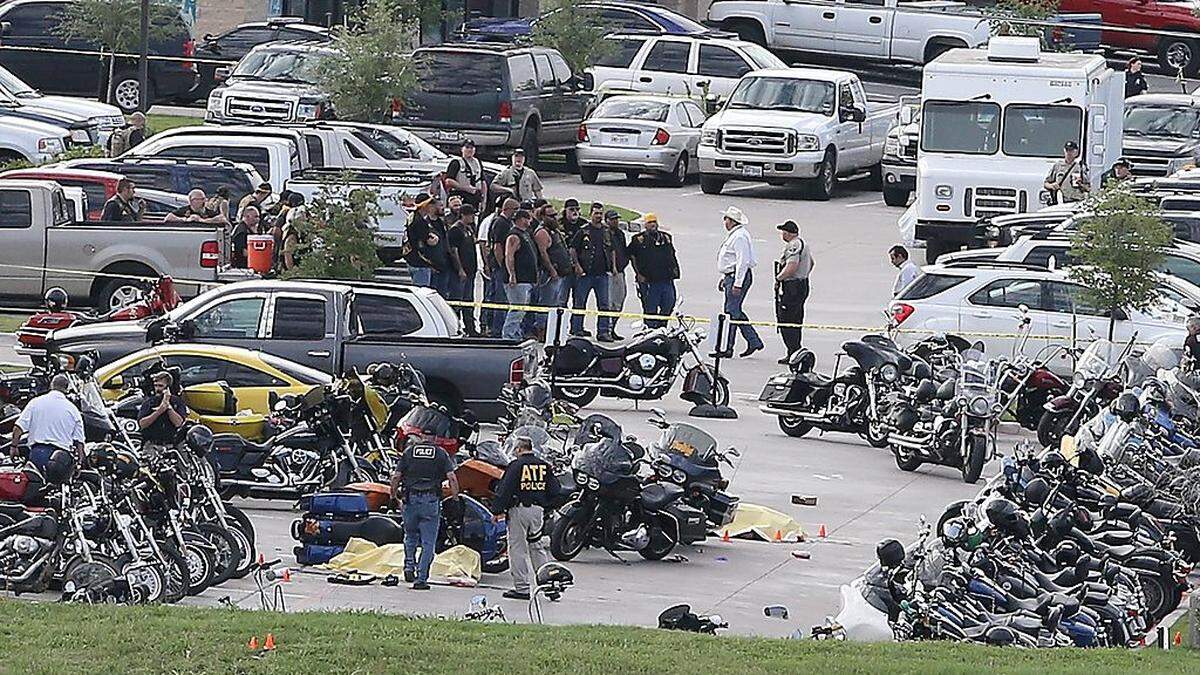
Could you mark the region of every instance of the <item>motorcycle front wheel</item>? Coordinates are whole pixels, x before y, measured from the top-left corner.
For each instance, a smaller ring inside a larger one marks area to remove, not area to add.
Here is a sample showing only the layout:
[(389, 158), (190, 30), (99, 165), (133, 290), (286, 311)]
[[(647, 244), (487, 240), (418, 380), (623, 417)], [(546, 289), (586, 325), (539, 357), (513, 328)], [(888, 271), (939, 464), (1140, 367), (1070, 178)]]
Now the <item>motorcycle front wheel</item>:
[(914, 471), (923, 464), (922, 460), (918, 457), (914, 451), (898, 446), (893, 446), (893, 452), (897, 466), (903, 471), (910, 472)]
[(587, 540), (587, 524), (582, 517), (580, 509), (575, 509), (556, 519), (550, 533), (550, 552), (555, 559), (561, 561), (568, 561), (579, 555), (586, 546)]
[(230, 529), (210, 523), (205, 523), (197, 526), (197, 533), (211, 546), (214, 559), (214, 575), (210, 585), (219, 585), (230, 579), (235, 575), (246, 556), (242, 548), (243, 545)]
[(1042, 414), (1037, 426), (1037, 440), (1045, 448), (1057, 449), (1064, 435), (1068, 432), (1067, 428), (1073, 415), (1073, 411), (1058, 412), (1046, 411)]
[(888, 440), (890, 432), (887, 426), (880, 422), (873, 422), (868, 420), (864, 436), (868, 442), (872, 447), (881, 449), (887, 448), (889, 444)]
[[(181, 583), (177, 583), (172, 591), (168, 591), (168, 581), (160, 562), (159, 564), (133, 559), (128, 553), (117, 560), (120, 573), (128, 582), (134, 603), (156, 604), (162, 602), (176, 602), (186, 595), (186, 590), (180, 593), (179, 588), (186, 589), (188, 580), (186, 569), (178, 574), (182, 576)], [(176, 595), (180, 596), (173, 600), (167, 600), (168, 596), (172, 597)]]
[(667, 535), (660, 524), (654, 524), (650, 530), (650, 540), (646, 547), (637, 552), (646, 560), (660, 560), (664, 558), (672, 551), (675, 546), (675, 542)]
[(255, 531), (252, 523), (247, 515), (240, 508), (225, 504), (226, 518), (225, 524), (234, 538), (239, 544), (243, 555), (233, 576), (240, 579), (248, 575), (256, 562), (255, 537)]
[(987, 454), (987, 438), (983, 436), (969, 436), (968, 441), (968, 452), (964, 454), (964, 459), (961, 471), (964, 482), (970, 484), (976, 483), (980, 478)]
[(781, 416), (777, 417), (779, 427), (788, 437), (803, 437), (811, 430), (812, 426), (803, 420), (797, 417)]
[(77, 555), (66, 564), (63, 579), (64, 590), (72, 587), (76, 592), (85, 592), (85, 597), (88, 589), (101, 589), (112, 583), (120, 575), (118, 562), (100, 554), (92, 553), (89, 560)]

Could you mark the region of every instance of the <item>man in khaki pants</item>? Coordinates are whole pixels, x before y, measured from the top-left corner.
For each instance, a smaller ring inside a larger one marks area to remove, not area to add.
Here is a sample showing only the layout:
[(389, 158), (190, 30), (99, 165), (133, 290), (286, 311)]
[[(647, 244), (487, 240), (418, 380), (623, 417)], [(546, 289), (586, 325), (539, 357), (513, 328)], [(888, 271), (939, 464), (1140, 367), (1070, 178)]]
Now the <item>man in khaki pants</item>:
[(493, 506), (496, 511), (506, 513), (509, 562), (515, 589), (504, 592), (503, 597), (511, 599), (530, 600), (530, 580), (536, 570), (548, 561), (548, 553), (544, 538), (544, 511), (557, 483), (550, 465), (534, 455), (530, 438), (518, 437), (517, 442), (517, 457), (506, 469), (498, 484)]

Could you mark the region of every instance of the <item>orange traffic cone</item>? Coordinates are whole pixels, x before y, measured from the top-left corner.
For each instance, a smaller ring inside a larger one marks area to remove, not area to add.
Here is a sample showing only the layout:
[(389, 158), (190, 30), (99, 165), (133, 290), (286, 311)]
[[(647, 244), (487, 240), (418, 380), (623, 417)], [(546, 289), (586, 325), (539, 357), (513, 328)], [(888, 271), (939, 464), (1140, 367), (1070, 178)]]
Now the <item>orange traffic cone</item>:
[(248, 643), (248, 649), (252, 650), (256, 650), (259, 648), (259, 644), (257, 636), (252, 636)]
[(290, 569), (286, 568), (283, 570), (282, 579), (283, 582), (289, 582), (292, 580), (291, 577)]
[(782, 542), (783, 538), (782, 537), (782, 531), (777, 529), (774, 535), (774, 541), (777, 542)]
[(263, 649), (268, 651), (276, 649), (276, 644), (275, 639), (272, 633), (268, 633), (263, 644)]
[(727, 529), (725, 530), (724, 530), (721, 537), (721, 541), (727, 543), (731, 541), (729, 533)]
[(1182, 646), (1182, 639), (1181, 632), (1175, 632), (1173, 640), (1173, 646)]
[(819, 538), (826, 538), (827, 536), (826, 528), (824, 524), (821, 524), (819, 528), (818, 535)]

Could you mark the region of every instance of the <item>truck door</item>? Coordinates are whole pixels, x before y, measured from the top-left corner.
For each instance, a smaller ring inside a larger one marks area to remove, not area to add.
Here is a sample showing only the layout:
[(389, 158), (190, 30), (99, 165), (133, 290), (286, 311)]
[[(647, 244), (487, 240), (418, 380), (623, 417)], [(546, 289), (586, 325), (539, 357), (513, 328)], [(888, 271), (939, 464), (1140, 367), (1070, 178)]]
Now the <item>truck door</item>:
[(836, 32), (839, 54), (872, 58), (886, 58), (890, 56), (891, 33), (895, 10), (884, 6), (886, 0), (842, 0), (836, 11)]
[(865, 100), (856, 100), (853, 87), (849, 82), (842, 82), (838, 88), (838, 115), (840, 120), (835, 132), (835, 143), (837, 150), (837, 167), (839, 175), (864, 166), (870, 149), (870, 135), (865, 124), (854, 120), (851, 116), (854, 108), (865, 109)]
[(241, 347), (249, 349), (261, 349), (265, 311), (268, 295), (264, 292), (256, 292), (219, 296), (181, 319), (190, 321), (194, 331), (190, 341)]
[(0, 189), (0, 230), (5, 242), (0, 259), (4, 264), (0, 266), (0, 295), (29, 298), (42, 296), (43, 272), (38, 268), (43, 265), (46, 245), (45, 229), (46, 223), (34, 223), (32, 195), (29, 190), (22, 188)]
[(770, 3), (771, 21), (776, 40), (771, 46), (815, 52), (832, 51), (836, 43), (837, 17), (840, 5), (832, 0), (791, 0), (783, 3)]
[(271, 296), (262, 350), (329, 373), (334, 373), (336, 338), (334, 313), (326, 296), (320, 293), (278, 292)]

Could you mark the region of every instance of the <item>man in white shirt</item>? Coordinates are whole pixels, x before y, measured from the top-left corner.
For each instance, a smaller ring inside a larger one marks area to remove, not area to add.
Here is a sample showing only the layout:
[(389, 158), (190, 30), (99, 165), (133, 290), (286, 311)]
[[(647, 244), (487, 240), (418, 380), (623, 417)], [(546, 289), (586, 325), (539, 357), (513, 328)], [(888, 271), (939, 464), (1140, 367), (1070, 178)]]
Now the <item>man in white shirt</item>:
[(893, 287), (893, 297), (895, 297), (910, 283), (919, 275), (920, 271), (919, 267), (911, 261), (907, 250), (904, 246), (896, 245), (889, 249), (889, 258), (891, 262), (899, 271)]
[[(749, 321), (743, 309), (744, 300), (753, 282), (752, 270), (757, 264), (751, 237), (746, 227), (750, 221), (740, 209), (731, 206), (722, 214), (727, 236), (719, 249), (718, 260), (718, 270), (722, 276), (718, 287), (724, 294), (723, 311), (734, 321)], [(739, 356), (747, 357), (764, 348), (763, 342), (753, 326), (747, 323), (737, 326), (747, 343), (747, 349)], [(730, 339), (730, 349), (735, 345), (736, 336)]]
[(81, 458), (85, 437), (82, 417), (80, 411), (65, 395), (69, 388), (69, 377), (61, 372), (51, 380), (49, 393), (34, 398), (27, 404), (15, 423), (12, 434), (11, 454), (16, 457), (23, 436), (27, 434), (29, 443), (29, 460), (40, 470), (44, 470), (47, 462), (55, 450), (72, 451), (77, 460)]

